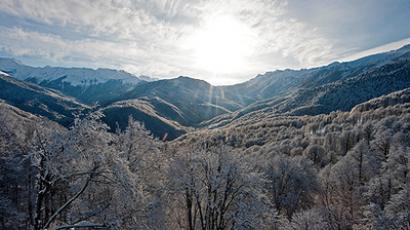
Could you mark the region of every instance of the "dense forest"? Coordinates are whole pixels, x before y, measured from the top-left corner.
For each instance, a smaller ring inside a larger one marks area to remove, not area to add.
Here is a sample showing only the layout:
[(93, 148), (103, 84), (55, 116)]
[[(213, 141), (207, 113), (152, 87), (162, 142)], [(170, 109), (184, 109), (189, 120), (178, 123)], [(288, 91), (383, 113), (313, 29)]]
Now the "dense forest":
[(103, 115), (97, 112), (85, 117), (77, 117), (70, 128), (65, 128), (54, 122), (22, 111), (4, 103), (0, 103), (0, 229), (68, 229), (74, 226), (92, 229), (252, 229), (410, 229), (410, 90), (407, 89), (372, 100), (354, 107), (350, 112), (336, 112), (313, 116), (289, 116), (266, 113), (251, 114), (222, 127), (214, 129), (199, 129), (170, 142), (164, 142), (155, 138), (139, 123), (130, 118), (126, 129), (113, 131), (101, 121)]

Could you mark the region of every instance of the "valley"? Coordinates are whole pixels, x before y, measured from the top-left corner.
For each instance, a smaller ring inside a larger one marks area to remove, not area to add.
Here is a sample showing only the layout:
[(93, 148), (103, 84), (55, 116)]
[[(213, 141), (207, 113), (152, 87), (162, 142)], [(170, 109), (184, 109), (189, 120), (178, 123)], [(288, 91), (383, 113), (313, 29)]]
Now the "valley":
[[(91, 112), (99, 111), (106, 115), (104, 120), (114, 131), (118, 122), (120, 128), (124, 129), (129, 116), (143, 123), (157, 138), (172, 140), (194, 128), (223, 126), (250, 114), (267, 113), (297, 115), (310, 115), (327, 114), (334, 111), (348, 111), (358, 104), (392, 92), (410, 87), (409, 71), (410, 46), (405, 46), (397, 50), (365, 57), (354, 61), (341, 63), (336, 62), (326, 66), (309, 69), (293, 70), (279, 70), (259, 75), (252, 79), (240, 84), (225, 86), (214, 86), (202, 80), (186, 77), (162, 80), (144, 80), (126, 72), (106, 69), (66, 68), (52, 67), (36, 68), (27, 66), (10, 59), (0, 59), (0, 70), (12, 77), (15, 84), (34, 84), (45, 91), (56, 91), (61, 96), (76, 100), (78, 105), (74, 110), (83, 116)], [(9, 98), (9, 102), (21, 109), (28, 111), (27, 102), (14, 102)], [(51, 112), (29, 110), (37, 115), (42, 115), (57, 120)], [(47, 103), (47, 99), (34, 97), (38, 103)], [(5, 94), (2, 99), (7, 99)]]
[[(406, 46), (400, 49), (363, 58), (352, 62), (336, 63), (312, 69), (282, 70), (262, 74), (244, 83), (226, 86), (214, 86), (204, 81), (186, 77), (162, 80), (147, 81), (120, 71), (43, 67), (47, 69), (28, 67), (8, 59), (0, 59), (0, 145), (1, 187), (0, 224), (3, 229), (52, 229), (88, 227), (92, 229), (267, 229), (283, 230), (294, 229), (405, 229), (408, 225), (410, 168), (410, 47)], [(70, 80), (85, 76), (86, 81)]]

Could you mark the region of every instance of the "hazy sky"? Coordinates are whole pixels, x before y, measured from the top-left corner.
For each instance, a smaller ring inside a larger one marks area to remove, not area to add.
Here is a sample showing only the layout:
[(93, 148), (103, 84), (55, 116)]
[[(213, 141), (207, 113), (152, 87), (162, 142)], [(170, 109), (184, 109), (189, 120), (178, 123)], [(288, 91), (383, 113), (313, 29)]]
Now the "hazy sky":
[(203, 79), (215, 84), (224, 84), (243, 81), (257, 74), (280, 68), (299, 68), (322, 65), (337, 60), (345, 60), (365, 54), (372, 51), (378, 51), (393, 47), (385, 44), (400, 41), (395, 46), (410, 42), (410, 0), (404, 0), (225, 0), (215, 1), (195, 0), (48, 0), (0, 0), (0, 57), (13, 57), (28, 64), (37, 66), (50, 65), (59, 66), (104, 67), (122, 69), (138, 75), (147, 75), (167, 78), (182, 75)]

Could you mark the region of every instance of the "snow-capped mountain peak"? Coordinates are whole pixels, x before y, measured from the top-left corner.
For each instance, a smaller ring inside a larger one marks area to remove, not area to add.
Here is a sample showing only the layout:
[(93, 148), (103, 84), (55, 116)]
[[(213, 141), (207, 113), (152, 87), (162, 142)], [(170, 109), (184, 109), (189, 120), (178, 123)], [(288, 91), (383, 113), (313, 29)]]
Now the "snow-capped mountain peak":
[(125, 71), (101, 68), (97, 69), (83, 68), (75, 68), (53, 67), (48, 66), (44, 67), (31, 67), (19, 63), (13, 59), (4, 58), (0, 58), (0, 70), (20, 80), (30, 80), (38, 83), (45, 82), (50, 82), (60, 80), (65, 83), (68, 83), (73, 86), (84, 86), (104, 83), (113, 80), (118, 80), (126, 84), (137, 84), (143, 81), (133, 74), (125, 72)]

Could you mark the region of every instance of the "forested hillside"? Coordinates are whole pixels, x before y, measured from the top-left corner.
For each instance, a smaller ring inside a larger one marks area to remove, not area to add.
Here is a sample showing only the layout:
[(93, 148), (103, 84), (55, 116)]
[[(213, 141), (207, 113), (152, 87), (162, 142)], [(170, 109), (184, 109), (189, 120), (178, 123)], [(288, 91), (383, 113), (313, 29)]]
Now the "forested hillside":
[(58, 122), (63, 125), (68, 126), (72, 124), (76, 115), (90, 111), (89, 107), (78, 102), (72, 98), (63, 95), (58, 92), (44, 88), (40, 86), (33, 84), (17, 80), (5, 74), (0, 74), (0, 100), (3, 100), (9, 104), (36, 115), (44, 116), (51, 120)]
[(212, 127), (225, 125), (245, 115), (254, 113), (269, 112), (279, 114), (302, 115), (309, 115), (326, 114), (335, 111), (348, 111), (357, 105), (373, 98), (381, 96), (392, 92), (410, 87), (410, 68), (409, 64), (410, 56), (410, 46), (405, 46), (397, 50), (365, 57), (354, 61), (341, 63), (337, 62), (323, 67), (309, 69), (276, 71), (259, 76), (247, 82), (237, 85), (227, 87), (232, 89), (238, 90), (245, 95), (251, 93), (255, 98), (253, 102), (243, 108), (230, 113), (221, 115), (202, 123), (202, 125)]
[(131, 119), (126, 129), (115, 133), (108, 132), (108, 127), (100, 122), (101, 116), (97, 113), (83, 119), (77, 119), (73, 127), (67, 129), (47, 120), (27, 114), (11, 106), (2, 104), (0, 110), (1, 193), (0, 222), (1, 229), (56, 229), (63, 226), (84, 226), (114, 229), (316, 229), (408, 229), (410, 221), (410, 140), (410, 119), (409, 88), (375, 99), (355, 107), (349, 112), (333, 112), (327, 115), (307, 116), (278, 115), (268, 112), (245, 116), (222, 128), (191, 132), (171, 142), (162, 142), (151, 137), (144, 127)]
[[(44, 116), (66, 126), (72, 122), (73, 116), (69, 113), (84, 114), (82, 107), (90, 108), (85, 112), (90, 113), (97, 111), (104, 113), (103, 121), (107, 123), (113, 133), (117, 128), (124, 129), (130, 115), (134, 120), (144, 123), (146, 128), (159, 139), (173, 140), (191, 129), (205, 127), (211, 128), (224, 126), (244, 116), (263, 113), (295, 115), (311, 115), (326, 114), (336, 111), (350, 111), (354, 106), (380, 96), (410, 87), (410, 64), (410, 46), (404, 46), (399, 49), (373, 55), (347, 62), (337, 62), (324, 66), (314, 68), (294, 70), (289, 69), (267, 72), (242, 83), (225, 86), (214, 86), (203, 80), (182, 76), (170, 79), (154, 80), (147, 78), (142, 79), (124, 71), (105, 69), (47, 67), (30, 67), (8, 58), (0, 58), (0, 71), (7, 73), (8, 81), (1, 84), (8, 87), (3, 91), (0, 98), (7, 98), (7, 102), (25, 111)], [(85, 104), (76, 106), (72, 105), (70, 109), (60, 103), (51, 104), (49, 99), (31, 100), (32, 94), (28, 92), (16, 94), (15, 86), (9, 86), (11, 81), (16, 82), (20, 85), (28, 85), (44, 92), (51, 92), (59, 96), (60, 100), (76, 100)], [(35, 108), (27, 102), (35, 103)]]
[[(114, 131), (118, 128), (124, 131), (128, 125), (128, 121), (129, 117), (138, 118), (138, 121), (142, 123), (147, 130), (151, 130), (151, 134), (162, 140), (172, 140), (187, 132), (189, 128), (181, 126), (179, 123), (168, 117), (168, 115), (172, 117), (180, 116), (178, 109), (160, 100), (144, 100), (135, 99), (127, 101), (127, 100), (118, 102), (103, 108), (99, 111), (104, 115), (101, 120), (109, 126), (111, 131)], [(154, 102), (157, 101), (158, 104)]]

